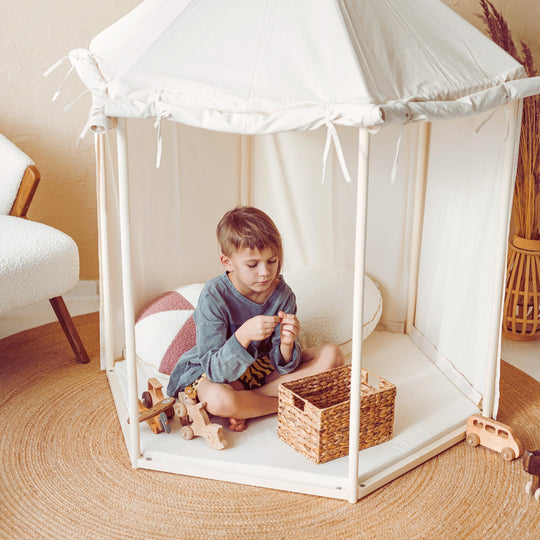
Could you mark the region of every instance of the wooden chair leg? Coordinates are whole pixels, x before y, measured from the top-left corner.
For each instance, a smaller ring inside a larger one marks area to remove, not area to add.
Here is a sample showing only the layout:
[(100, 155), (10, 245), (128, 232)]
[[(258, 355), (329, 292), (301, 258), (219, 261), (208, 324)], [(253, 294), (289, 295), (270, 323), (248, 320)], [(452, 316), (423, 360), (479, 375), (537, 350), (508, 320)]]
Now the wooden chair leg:
[(81, 363), (89, 363), (89, 358), (75, 326), (63, 299), (60, 295), (49, 300), (57, 317), (75, 355), (78, 362)]

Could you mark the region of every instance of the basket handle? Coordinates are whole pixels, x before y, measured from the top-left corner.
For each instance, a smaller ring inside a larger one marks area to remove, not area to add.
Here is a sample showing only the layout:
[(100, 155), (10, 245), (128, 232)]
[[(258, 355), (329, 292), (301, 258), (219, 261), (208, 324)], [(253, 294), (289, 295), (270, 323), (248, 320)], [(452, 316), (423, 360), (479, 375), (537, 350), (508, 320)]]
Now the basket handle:
[(364, 375), (362, 378), (363, 380), (362, 382), (378, 390), (381, 388), (382, 379), (380, 377), (373, 373), (369, 371), (365, 370)]
[(293, 405), (298, 409), (302, 411), (304, 411), (305, 405), (305, 401), (301, 398), (295, 395), (293, 397)]

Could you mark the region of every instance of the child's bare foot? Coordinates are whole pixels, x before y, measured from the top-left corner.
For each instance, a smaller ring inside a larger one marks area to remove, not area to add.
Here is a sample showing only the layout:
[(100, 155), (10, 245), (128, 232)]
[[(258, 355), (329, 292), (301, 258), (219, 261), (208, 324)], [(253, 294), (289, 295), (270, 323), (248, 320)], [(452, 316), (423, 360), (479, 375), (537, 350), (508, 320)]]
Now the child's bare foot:
[(229, 421), (229, 428), (231, 431), (240, 432), (244, 431), (247, 427), (247, 420), (245, 419), (240, 419), (230, 418)]

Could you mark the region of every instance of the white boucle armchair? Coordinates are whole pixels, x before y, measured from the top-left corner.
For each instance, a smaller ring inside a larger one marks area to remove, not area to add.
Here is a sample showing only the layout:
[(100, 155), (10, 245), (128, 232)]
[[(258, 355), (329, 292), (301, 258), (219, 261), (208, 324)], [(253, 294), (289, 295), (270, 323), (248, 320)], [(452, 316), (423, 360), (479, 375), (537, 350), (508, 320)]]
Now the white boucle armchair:
[(4, 136), (0, 134), (0, 314), (40, 301), (48, 299), (52, 306), (78, 362), (87, 363), (89, 358), (68, 310), (62, 297), (77, 284), (79, 277), (79, 255), (77, 246), (73, 239), (64, 233), (47, 225), (27, 220), (26, 215), (40, 179), (40, 173), (30, 158)]

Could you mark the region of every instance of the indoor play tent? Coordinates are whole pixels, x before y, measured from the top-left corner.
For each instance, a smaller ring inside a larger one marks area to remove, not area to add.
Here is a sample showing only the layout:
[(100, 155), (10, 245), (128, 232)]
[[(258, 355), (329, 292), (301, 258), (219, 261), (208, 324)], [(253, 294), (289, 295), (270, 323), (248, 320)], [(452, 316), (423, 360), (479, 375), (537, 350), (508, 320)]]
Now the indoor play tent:
[[(507, 240), (523, 97), (540, 92), (539, 79), (527, 79), (520, 65), (445, 5), (435, 0), (226, 0), (147, 0), (92, 40), (89, 49), (75, 49), (68, 56), (94, 99), (87, 126), (96, 133), (99, 212), (102, 364), (108, 375), (133, 466), (357, 501), (383, 484), (463, 439), (467, 416), (476, 413), (497, 415), (501, 312)], [(142, 307), (165, 291), (200, 283), (220, 272), (214, 230), (223, 213), (240, 202), (258, 206), (272, 215), (284, 238), (286, 278), (303, 290), (298, 296), (299, 314), (305, 301), (327, 323), (314, 334), (343, 343), (352, 340), (349, 448), (358, 448), (360, 368), (364, 366), (397, 386), (394, 435), (390, 441), (323, 464), (313, 464), (278, 438), (276, 415), (252, 421), (244, 433), (225, 432), (230, 446), (221, 452), (211, 449), (202, 438), (185, 441), (177, 433), (154, 435), (146, 424), (126, 423), (137, 415), (137, 397), (155, 371), (140, 352), (153, 346), (136, 342), (135, 319)], [(383, 306), (376, 330), (362, 341), (363, 330), (373, 313), (364, 304), (369, 295), (367, 284), (377, 283)]]

